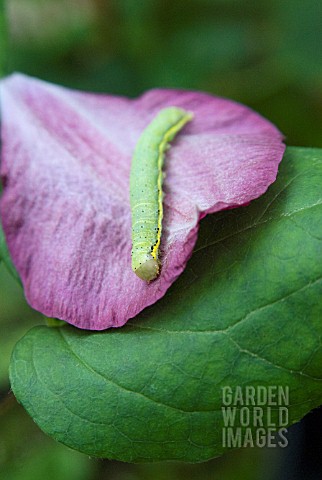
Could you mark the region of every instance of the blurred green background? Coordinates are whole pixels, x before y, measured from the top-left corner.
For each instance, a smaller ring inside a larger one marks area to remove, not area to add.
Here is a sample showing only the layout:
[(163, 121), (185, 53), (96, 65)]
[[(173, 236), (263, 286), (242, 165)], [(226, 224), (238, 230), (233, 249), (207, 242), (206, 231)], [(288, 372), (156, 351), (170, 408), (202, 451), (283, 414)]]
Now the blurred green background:
[(7, 5), (9, 39), (8, 72), (18, 70), (54, 82), (80, 89), (135, 96), (147, 89), (155, 87), (189, 88), (202, 90), (228, 97), (247, 104), (274, 122), (284, 132), (288, 145), (322, 146), (322, 61), (321, 56), (322, 34), (322, 2), (317, 0), (84, 0), (8, 0)]
[[(10, 0), (3, 3), (6, 15), (0, 18), (1, 40), (0, 46), (7, 73), (18, 71), (73, 88), (131, 96), (135, 96), (150, 88), (161, 87), (196, 89), (228, 97), (247, 104), (275, 123), (285, 135), (287, 145), (322, 146), (322, 60), (320, 50), (322, 43), (322, 2), (315, 0), (47, 0)], [(277, 450), (243, 449), (201, 465), (168, 464), (134, 465), (91, 459), (54, 442), (42, 433), (9, 393), (8, 366), (11, 351), (16, 341), (32, 326), (44, 321), (26, 305), (20, 288), (8, 275), (4, 266), (0, 267), (0, 480), (43, 480), (70, 480), (203, 479), (244, 480), (290, 478), (281, 476), (282, 452)]]

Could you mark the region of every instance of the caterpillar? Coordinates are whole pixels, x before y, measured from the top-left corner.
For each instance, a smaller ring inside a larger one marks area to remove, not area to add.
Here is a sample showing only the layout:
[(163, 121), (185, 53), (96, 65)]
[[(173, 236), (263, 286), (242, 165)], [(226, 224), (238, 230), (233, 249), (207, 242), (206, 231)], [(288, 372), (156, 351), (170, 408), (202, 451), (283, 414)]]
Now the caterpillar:
[(160, 264), (158, 257), (162, 230), (163, 208), (163, 198), (162, 185), (164, 174), (162, 170), (165, 154), (168, 144), (183, 127), (188, 122), (193, 119), (193, 114), (177, 107), (168, 107), (162, 109), (142, 133), (136, 145), (132, 161), (130, 176), (130, 199), (132, 219), (132, 269), (137, 276), (147, 282), (154, 280), (160, 274)]

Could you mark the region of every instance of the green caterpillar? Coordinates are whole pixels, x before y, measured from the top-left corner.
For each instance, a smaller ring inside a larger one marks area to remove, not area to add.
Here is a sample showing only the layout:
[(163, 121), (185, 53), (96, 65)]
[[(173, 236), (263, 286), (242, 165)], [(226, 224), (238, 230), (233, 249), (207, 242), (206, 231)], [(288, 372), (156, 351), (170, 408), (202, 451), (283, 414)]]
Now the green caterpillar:
[(163, 175), (162, 169), (164, 160), (164, 155), (168, 144), (185, 124), (193, 118), (193, 114), (177, 107), (169, 107), (161, 110), (143, 132), (136, 146), (132, 162), (130, 178), (130, 197), (132, 217), (132, 268), (138, 277), (147, 282), (154, 280), (159, 275), (160, 265), (158, 258), (162, 229), (163, 207), (162, 201), (163, 197), (162, 187)]

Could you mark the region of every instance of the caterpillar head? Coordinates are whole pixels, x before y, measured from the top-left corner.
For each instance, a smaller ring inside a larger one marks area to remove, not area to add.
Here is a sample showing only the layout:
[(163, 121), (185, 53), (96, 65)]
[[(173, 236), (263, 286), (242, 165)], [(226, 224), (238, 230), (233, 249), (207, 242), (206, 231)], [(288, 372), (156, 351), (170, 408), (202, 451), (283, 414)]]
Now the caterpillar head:
[(149, 282), (155, 279), (156, 279), (159, 274), (160, 268), (158, 261), (153, 258), (147, 260), (143, 263), (135, 270), (135, 274), (144, 281)]

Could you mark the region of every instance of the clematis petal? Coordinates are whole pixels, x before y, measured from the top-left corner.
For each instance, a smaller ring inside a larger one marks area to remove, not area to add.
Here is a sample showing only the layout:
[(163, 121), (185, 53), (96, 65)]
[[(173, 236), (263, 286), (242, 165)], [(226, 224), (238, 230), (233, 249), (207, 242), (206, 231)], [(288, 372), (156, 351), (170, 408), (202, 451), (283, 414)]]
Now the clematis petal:
[[(97, 330), (121, 326), (147, 306), (161, 298), (185, 267), (196, 241), (199, 221), (205, 214), (245, 204), (263, 194), (276, 177), (278, 166), (284, 151), (281, 134), (273, 125), (246, 107), (229, 100), (197, 92), (168, 90), (152, 90), (135, 99), (85, 93), (71, 90), (15, 73), (2, 81), (2, 157), (1, 172), (4, 188), (0, 206), (3, 226), (11, 256), (23, 283), (26, 297), (31, 306), (46, 315), (64, 320), (80, 328)], [(140, 134), (161, 108), (173, 105), (194, 112), (194, 118), (176, 138), (166, 156), (166, 169), (163, 232), (161, 245), (162, 271), (158, 279), (148, 284), (139, 279), (131, 270), (131, 216), (129, 202), (129, 177), (132, 154)]]

